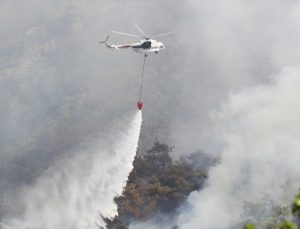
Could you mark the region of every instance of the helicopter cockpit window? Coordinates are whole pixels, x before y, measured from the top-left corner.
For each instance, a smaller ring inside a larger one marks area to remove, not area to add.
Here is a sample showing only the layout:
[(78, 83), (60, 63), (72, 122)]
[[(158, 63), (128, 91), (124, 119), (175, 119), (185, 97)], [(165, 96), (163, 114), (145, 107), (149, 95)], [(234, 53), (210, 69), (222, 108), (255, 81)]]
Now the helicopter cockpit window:
[(151, 47), (151, 41), (146, 41), (140, 46), (144, 49), (150, 49)]

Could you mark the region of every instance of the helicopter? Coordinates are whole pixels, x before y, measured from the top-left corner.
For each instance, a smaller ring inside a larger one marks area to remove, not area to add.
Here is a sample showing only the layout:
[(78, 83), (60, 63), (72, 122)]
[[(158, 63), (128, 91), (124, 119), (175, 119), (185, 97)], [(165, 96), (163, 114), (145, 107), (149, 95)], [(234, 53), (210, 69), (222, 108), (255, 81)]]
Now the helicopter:
[(142, 38), (142, 40), (133, 43), (116, 45), (108, 43), (109, 36), (107, 36), (105, 41), (101, 41), (98, 43), (103, 44), (105, 43), (108, 48), (113, 49), (126, 49), (131, 48), (135, 51), (139, 53), (143, 53), (146, 55), (149, 53), (153, 53), (158, 54), (158, 52), (164, 49), (165, 49), (165, 45), (163, 43), (153, 39), (151, 38), (156, 38), (160, 37), (174, 33), (175, 32), (168, 32), (151, 36), (151, 37), (145, 33), (144, 32), (135, 22), (134, 25), (141, 34), (142, 35), (134, 35), (126, 33), (115, 31), (109, 31), (112, 33), (119, 34), (132, 37), (138, 38)]

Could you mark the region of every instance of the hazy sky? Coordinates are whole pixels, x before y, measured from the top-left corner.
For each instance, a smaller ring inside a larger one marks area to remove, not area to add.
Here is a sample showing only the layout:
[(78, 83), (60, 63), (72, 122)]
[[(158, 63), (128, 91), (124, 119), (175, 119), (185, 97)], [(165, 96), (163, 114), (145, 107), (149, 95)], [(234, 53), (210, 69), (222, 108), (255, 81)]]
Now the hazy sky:
[[(82, 151), (82, 145), (86, 146), (98, 138), (105, 139), (108, 130), (116, 123), (131, 115), (136, 108), (143, 60), (143, 56), (130, 50), (111, 51), (98, 44), (98, 40), (103, 40), (111, 29), (131, 33), (138, 33), (132, 23), (137, 22), (149, 35), (169, 31), (176, 31), (174, 35), (162, 38), (167, 49), (157, 55), (151, 55), (146, 63), (143, 97), (144, 105), (142, 131), (140, 142), (141, 149), (146, 150), (156, 139), (175, 146), (176, 155), (185, 155), (199, 149), (212, 154), (223, 152), (224, 139), (220, 132), (223, 127), (216, 124), (214, 115), (228, 102), (231, 95), (252, 87), (271, 84), (274, 75), (279, 75), (283, 68), (291, 66), (294, 70), (300, 66), (299, 45), (299, 5), (297, 1), (242, 1), (181, 1), (177, 0), (161, 1), (139, 1), (104, 0), (40, 1), (36, 0), (22, 1), (2, 0), (0, 4), (0, 115), (0, 185), (2, 190), (0, 196), (3, 199), (8, 190), (17, 191), (16, 187), (32, 182), (64, 155), (74, 155)], [(111, 43), (132, 42), (131, 38), (111, 34)]]

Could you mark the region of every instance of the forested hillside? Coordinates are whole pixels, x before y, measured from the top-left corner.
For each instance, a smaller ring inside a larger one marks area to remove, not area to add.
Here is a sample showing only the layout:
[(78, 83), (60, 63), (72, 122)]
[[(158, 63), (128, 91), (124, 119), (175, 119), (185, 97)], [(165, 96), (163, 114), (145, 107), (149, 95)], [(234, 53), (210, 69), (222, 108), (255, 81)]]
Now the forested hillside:
[[(162, 143), (156, 142), (151, 149), (146, 152), (143, 157), (136, 156), (133, 164), (134, 168), (130, 174), (126, 185), (121, 196), (116, 197), (115, 201), (118, 207), (118, 215), (112, 219), (104, 218), (108, 229), (127, 229), (130, 223), (144, 221), (163, 214), (171, 214), (175, 213), (177, 208), (184, 202), (189, 194), (193, 191), (201, 188), (207, 176), (208, 167), (218, 162), (217, 161), (200, 152), (194, 153), (175, 162), (171, 159), (173, 149), (167, 145)], [(298, 194), (294, 202), (283, 206), (274, 205), (266, 201), (262, 201), (258, 203), (246, 202), (244, 204), (245, 211), (250, 216), (244, 215), (244, 221), (234, 226), (234, 229), (298, 229), (297, 225), (300, 213), (300, 194)], [(197, 165), (194, 161), (198, 161)]]
[[(118, 216), (112, 219), (105, 219), (108, 229), (125, 229), (133, 221), (139, 221), (148, 219), (158, 214), (165, 213), (172, 213), (181, 205), (189, 194), (193, 191), (201, 188), (207, 176), (207, 172), (205, 168), (201, 169), (197, 167), (195, 168), (187, 166), (188, 160), (181, 160), (181, 162), (174, 162), (170, 155), (173, 149), (167, 145), (156, 142), (152, 148), (142, 157), (136, 157), (133, 164), (135, 166), (129, 176), (127, 184), (121, 196), (115, 198), (118, 208)], [(212, 164), (213, 160), (206, 160)]]

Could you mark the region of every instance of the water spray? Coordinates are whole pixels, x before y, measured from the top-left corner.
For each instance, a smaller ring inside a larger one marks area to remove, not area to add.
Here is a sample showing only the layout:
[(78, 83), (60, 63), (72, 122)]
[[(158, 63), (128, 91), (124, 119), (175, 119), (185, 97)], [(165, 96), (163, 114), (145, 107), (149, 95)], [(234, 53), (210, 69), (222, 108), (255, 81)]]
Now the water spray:
[(142, 120), (142, 111), (137, 111), (130, 120), (128, 127), (124, 126), (126, 128), (117, 132), (113, 130), (123, 128), (123, 126), (118, 125), (114, 127), (112, 132), (107, 134), (103, 143), (90, 143), (88, 148), (75, 154), (76, 156), (62, 160), (45, 172), (32, 186), (24, 188), (20, 197), (20, 214), (3, 219), (0, 225), (1, 228), (36, 229), (70, 228), (75, 229), (89, 228), (92, 229), (99, 229), (99, 227), (105, 227), (105, 223), (100, 216), (111, 218), (117, 214), (117, 206), (113, 200), (115, 196), (121, 195), (123, 188), (126, 184), (129, 174), (133, 167), (133, 161), (137, 150)]

